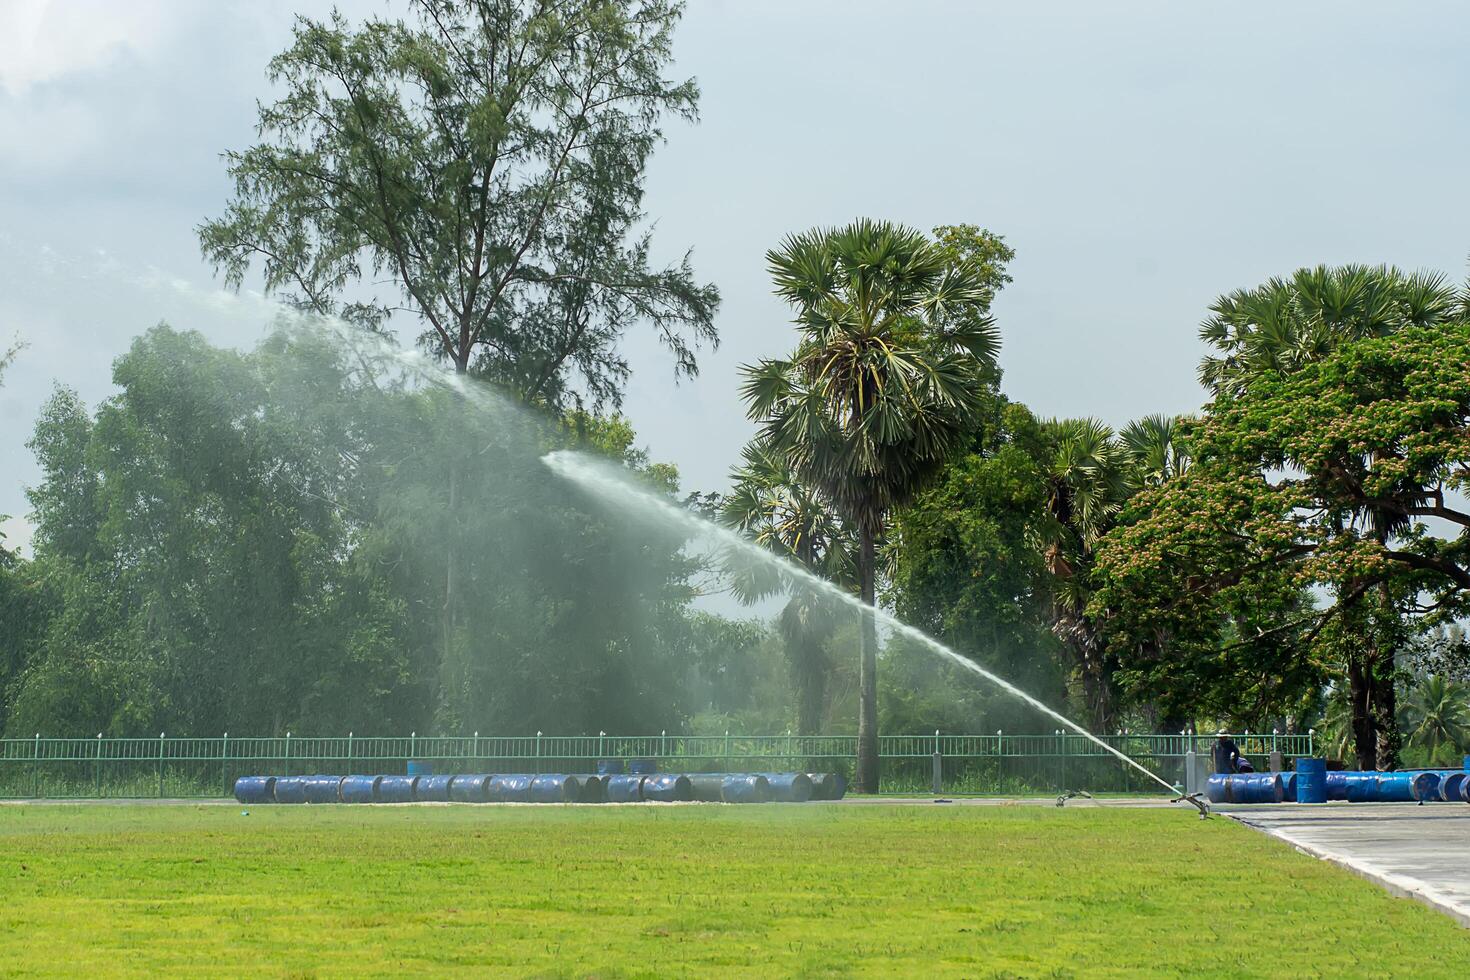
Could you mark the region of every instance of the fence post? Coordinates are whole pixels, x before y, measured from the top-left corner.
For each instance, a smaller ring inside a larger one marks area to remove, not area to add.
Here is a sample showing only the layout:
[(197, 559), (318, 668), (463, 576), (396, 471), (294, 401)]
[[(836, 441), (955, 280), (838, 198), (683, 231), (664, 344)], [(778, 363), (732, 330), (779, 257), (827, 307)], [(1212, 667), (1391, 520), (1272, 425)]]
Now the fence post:
[(478, 770), (479, 748), (479, 732), (475, 731), (473, 737), (472, 750), (473, 754), (471, 762), (472, 764), (468, 767), (472, 772)]
[(940, 744), (940, 732), (936, 728), (935, 733), (934, 750), (932, 758), (932, 791), (934, 795), (942, 794), (942, 760)]
[(350, 774), (353, 749), (354, 732), (350, 731), (347, 739), (346, 760), (347, 763), (346, 768)]
[(41, 769), (39, 765), (39, 753), (40, 733), (36, 732), (33, 747), (33, 796), (37, 798), (41, 797)]
[(285, 736), (285, 741), (283, 765), (285, 775), (290, 777), (290, 753), (291, 733), (289, 730)]
[(1059, 793), (1067, 793), (1066, 778), (1067, 762), (1068, 734), (1066, 729), (1059, 730), (1060, 742), (1060, 780)]
[[(410, 742), (410, 748), (409, 759), (417, 759), (416, 746), (416, 731), (411, 733)], [(407, 767), (405, 764), (405, 772), (407, 772)]]
[(102, 744), (103, 734), (99, 731), (97, 738), (96, 760), (94, 767), (95, 788), (94, 793), (96, 797), (100, 798), (102, 782), (101, 773), (101, 762), (103, 743)]
[(996, 764), (995, 768), (997, 785), (1003, 786), (1005, 780), (1002, 736), (1002, 730), (998, 729), (996, 732)]
[(1314, 748), (1314, 744), (1315, 728), (1310, 728), (1308, 734), (1308, 757), (1312, 758), (1316, 758), (1316, 754)]
[(724, 742), (725, 771), (729, 772), (731, 768), (731, 757), (730, 734), (728, 728), (725, 733)]
[(660, 740), (660, 750), (659, 754), (661, 760), (667, 758), (666, 737), (666, 729), (661, 731)]
[(542, 753), (542, 733), (539, 729), (536, 734), (535, 745), (535, 750), (534, 773), (539, 774), (540, 773)]
[(225, 795), (230, 795), (232, 787), (230, 785), (228, 777), (228, 731), (223, 734), (221, 754), (221, 762), (222, 782), (224, 789)]
[(158, 768), (158, 799), (164, 798), (164, 758), (165, 734), (161, 731), (159, 739)]

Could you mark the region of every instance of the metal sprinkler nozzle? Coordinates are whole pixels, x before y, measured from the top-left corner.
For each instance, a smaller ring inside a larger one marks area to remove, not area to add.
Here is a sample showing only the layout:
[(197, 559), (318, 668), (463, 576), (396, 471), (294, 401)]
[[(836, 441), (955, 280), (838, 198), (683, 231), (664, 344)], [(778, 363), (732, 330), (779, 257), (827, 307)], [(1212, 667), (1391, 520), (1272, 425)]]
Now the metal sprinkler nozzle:
[(1200, 813), (1200, 820), (1208, 819), (1209, 815), (1209, 805), (1207, 801), (1202, 798), (1204, 794), (1196, 792), (1191, 794), (1185, 794), (1170, 801), (1173, 803), (1186, 802), (1196, 807)]

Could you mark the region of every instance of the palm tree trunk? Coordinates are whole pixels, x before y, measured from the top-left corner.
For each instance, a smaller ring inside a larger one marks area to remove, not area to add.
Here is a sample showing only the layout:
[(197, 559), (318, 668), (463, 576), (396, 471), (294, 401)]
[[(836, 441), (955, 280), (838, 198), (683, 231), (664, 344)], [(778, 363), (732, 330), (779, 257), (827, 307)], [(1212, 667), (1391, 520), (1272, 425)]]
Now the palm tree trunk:
[(794, 599), (783, 609), (780, 619), (780, 632), (787, 650), (789, 673), (795, 693), (798, 735), (819, 735), (826, 696), (826, 677), (828, 668), (825, 645), (828, 632), (813, 621), (820, 613), (802, 603), (801, 599)]
[(826, 690), (824, 651), (821, 638), (808, 633), (803, 633), (800, 650), (796, 653), (801, 659), (797, 681), (798, 713), (798, 733), (802, 735), (815, 735), (820, 733)]
[[(876, 793), (879, 789), (879, 753), (876, 678), (877, 629), (873, 614), (866, 608), (862, 614), (859, 639), (860, 653), (858, 747), (856, 785), (859, 792)], [(875, 544), (873, 531), (864, 526), (860, 531), (858, 566), (862, 604), (870, 609), (875, 606)]]

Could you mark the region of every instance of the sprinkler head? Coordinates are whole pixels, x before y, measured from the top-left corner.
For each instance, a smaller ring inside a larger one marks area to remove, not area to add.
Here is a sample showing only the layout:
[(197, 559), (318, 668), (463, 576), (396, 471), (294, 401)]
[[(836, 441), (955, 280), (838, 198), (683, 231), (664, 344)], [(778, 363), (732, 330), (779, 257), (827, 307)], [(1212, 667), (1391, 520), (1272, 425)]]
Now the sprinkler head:
[(1201, 820), (1208, 819), (1209, 815), (1209, 805), (1202, 797), (1202, 793), (1194, 793), (1181, 796), (1170, 801), (1173, 803), (1186, 802), (1191, 804), (1199, 810)]

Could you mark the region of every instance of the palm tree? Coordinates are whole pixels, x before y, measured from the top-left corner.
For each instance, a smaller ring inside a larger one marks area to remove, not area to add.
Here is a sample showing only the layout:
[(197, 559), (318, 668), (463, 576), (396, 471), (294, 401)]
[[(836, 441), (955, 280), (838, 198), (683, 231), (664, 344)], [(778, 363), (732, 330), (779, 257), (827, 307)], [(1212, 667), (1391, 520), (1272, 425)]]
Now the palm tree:
[(1132, 456), (1108, 426), (1095, 419), (1050, 420), (1045, 426), (1055, 445), (1047, 471), (1049, 520), (1042, 526), (1041, 552), (1052, 583), (1052, 630), (1071, 652), (1092, 724), (1100, 732), (1114, 728), (1115, 711), (1110, 664), (1098, 629), (1086, 612), (1091, 592), (1089, 582), (1096, 543), (1115, 523), (1116, 516), (1136, 485), (1130, 467)]
[[(911, 499), (925, 481), (967, 439), (985, 379), (994, 375), (999, 336), (984, 308), (990, 293), (974, 262), (956, 261), (919, 231), (902, 226), (864, 219), (842, 228), (814, 230), (789, 237), (767, 256), (777, 294), (795, 309), (799, 343), (790, 358), (764, 360), (744, 369), (743, 398), (767, 445), (781, 455), (799, 480), (816, 490), (858, 537), (857, 570), (861, 601), (875, 605), (876, 542), (884, 533), (890, 511)], [(858, 789), (872, 793), (878, 788), (876, 660), (877, 634), (872, 615), (866, 615), (860, 631)]]
[(1190, 464), (1190, 459), (1178, 440), (1178, 418), (1155, 414), (1130, 422), (1119, 434), (1124, 448), (1130, 456), (1129, 467), (1131, 477), (1143, 487), (1157, 486), (1185, 472)]
[(1432, 675), (1421, 679), (1410, 692), (1409, 702), (1405, 707), (1405, 727), (1408, 731), (1407, 745), (1425, 750), (1428, 764), (1435, 765), (1463, 752), (1470, 747), (1470, 689), (1464, 684), (1451, 681), (1442, 676)]
[(1464, 297), (1438, 272), (1405, 273), (1395, 267), (1351, 265), (1333, 268), (1322, 266), (1297, 271), (1290, 279), (1274, 278), (1256, 289), (1238, 290), (1217, 299), (1199, 331), (1200, 338), (1220, 352), (1202, 359), (1199, 369), (1200, 382), (1215, 393), (1238, 393), (1254, 378), (1268, 371), (1289, 371), (1315, 361), (1349, 340), (1381, 336), (1405, 327), (1447, 323), (1463, 315)]
[(1190, 461), (1177, 439), (1177, 419), (1155, 414), (1129, 423), (1118, 435), (1096, 418), (1050, 420), (1043, 427), (1054, 446), (1047, 469), (1049, 521), (1043, 524), (1039, 546), (1051, 580), (1053, 631), (1071, 652), (1091, 722), (1099, 732), (1116, 728), (1116, 700), (1113, 688), (1114, 658), (1107, 652), (1101, 632), (1087, 611), (1095, 549), (1100, 539), (1113, 528), (1124, 505), (1140, 489), (1158, 485), (1185, 472)]
[[(1360, 764), (1357, 758), (1352, 701), (1348, 689), (1340, 684), (1334, 684), (1328, 697), (1318, 733), (1318, 749), (1329, 758), (1341, 759), (1350, 764)], [(1374, 765), (1370, 759), (1368, 766)]]
[[(721, 515), (726, 524), (748, 533), (758, 545), (800, 564), (810, 572), (845, 587), (855, 583), (852, 534), (813, 491), (798, 481), (783, 457), (758, 439), (744, 447), (741, 465), (733, 472), (734, 491), (722, 501)], [(735, 595), (748, 604), (780, 593), (790, 596), (777, 621), (786, 646), (797, 703), (797, 728), (801, 735), (818, 733), (825, 703), (828, 666), (826, 643), (835, 628), (837, 613), (830, 600), (767, 569), (734, 560), (728, 563)]]

